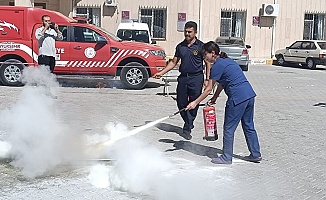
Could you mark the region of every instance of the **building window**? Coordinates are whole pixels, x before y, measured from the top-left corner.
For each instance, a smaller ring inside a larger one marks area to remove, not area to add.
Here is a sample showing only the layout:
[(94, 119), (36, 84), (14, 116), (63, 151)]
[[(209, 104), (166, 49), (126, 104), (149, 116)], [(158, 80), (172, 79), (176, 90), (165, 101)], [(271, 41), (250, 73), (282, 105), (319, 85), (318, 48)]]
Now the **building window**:
[(222, 11), (221, 14), (221, 19), (220, 36), (225, 37), (235, 37), (244, 38), (245, 32), (245, 12), (238, 12)]
[(83, 17), (87, 19), (90, 24), (93, 24), (100, 27), (101, 23), (100, 22), (100, 8), (91, 8), (79, 7), (77, 8), (76, 9), (76, 16), (79, 17)]
[(34, 7), (39, 8), (46, 9), (46, 3), (34, 3)]
[(304, 27), (303, 39), (312, 40), (324, 40), (325, 38), (325, 14), (305, 14)]
[[(46, 9), (46, 3), (34, 3), (34, 5), (33, 3), (34, 7), (45, 9)], [(9, 6), (15, 6), (15, 2), (9, 2)]]
[(147, 23), (151, 34), (154, 39), (160, 39), (165, 40), (166, 38), (166, 25), (167, 13), (167, 9), (165, 8), (157, 8), (153, 9), (149, 8), (140, 8), (140, 22)]

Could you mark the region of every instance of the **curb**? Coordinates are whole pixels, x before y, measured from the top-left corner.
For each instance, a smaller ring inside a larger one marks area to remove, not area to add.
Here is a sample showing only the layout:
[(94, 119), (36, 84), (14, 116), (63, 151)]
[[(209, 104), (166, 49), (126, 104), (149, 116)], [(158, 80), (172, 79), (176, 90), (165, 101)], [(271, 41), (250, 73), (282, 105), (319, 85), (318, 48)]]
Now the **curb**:
[(253, 65), (257, 65), (262, 64), (267, 65), (271, 65), (275, 64), (276, 60), (270, 59), (252, 59), (254, 60), (250, 60), (250, 64)]

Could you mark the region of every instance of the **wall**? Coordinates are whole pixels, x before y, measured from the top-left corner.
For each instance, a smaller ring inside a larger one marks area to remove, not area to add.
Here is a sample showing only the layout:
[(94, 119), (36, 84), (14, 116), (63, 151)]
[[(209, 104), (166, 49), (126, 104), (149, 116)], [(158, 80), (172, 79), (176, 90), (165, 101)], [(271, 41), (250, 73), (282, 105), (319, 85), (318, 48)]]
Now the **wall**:
[[(118, 0), (118, 7), (110, 7), (104, 6), (104, 0), (73, 0), (79, 6), (100, 7), (103, 15), (101, 21), (102, 27), (115, 34), (118, 25), (121, 21), (121, 11), (125, 10), (129, 10), (131, 19), (139, 19), (139, 7), (144, 5), (152, 7), (167, 7), (167, 41), (158, 41), (158, 45), (162, 46), (166, 51), (168, 55), (173, 55), (176, 44), (183, 40), (183, 33), (177, 31), (177, 14), (181, 12), (187, 13), (187, 20), (193, 20), (199, 23), (202, 28), (199, 32), (200, 39), (206, 42), (215, 39), (220, 33), (220, 21), (221, 9), (234, 11), (239, 10), (246, 12), (246, 30), (245, 37), (246, 43), (251, 45), (252, 49), (249, 51), (251, 58), (270, 58), (274, 54), (275, 50), (286, 47), (296, 40), (303, 38), (304, 16), (305, 13), (326, 13), (326, 1), (324, 0), (236, 0), (200, 0), (196, 1), (184, 0)], [(280, 4), (280, 12), (276, 20), (274, 46), (272, 41), (273, 28), (269, 27), (260, 27), (252, 25), (252, 16), (259, 16), (259, 11), (263, 3), (276, 3)], [(46, 0), (42, 1), (36, 0), (34, 2), (47, 3), (47, 9), (59, 11), (68, 16), (73, 16), (72, 1), (64, 0)], [(0, 5), (8, 5), (9, 0), (0, 0)], [(30, 2), (30, 0), (15, 0), (18, 2)], [(200, 2), (202, 3), (201, 21), (200, 18)]]

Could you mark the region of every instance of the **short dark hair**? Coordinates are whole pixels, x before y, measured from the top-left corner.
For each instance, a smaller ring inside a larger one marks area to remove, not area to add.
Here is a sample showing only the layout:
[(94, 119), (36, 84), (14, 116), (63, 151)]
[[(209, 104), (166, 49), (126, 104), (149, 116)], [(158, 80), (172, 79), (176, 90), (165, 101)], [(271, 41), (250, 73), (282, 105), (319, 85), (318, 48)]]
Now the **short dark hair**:
[(45, 17), (49, 17), (50, 19), (50, 16), (48, 15), (43, 15), (41, 19), (43, 20), (41, 21), (43, 21)]
[(195, 28), (193, 29), (197, 31), (197, 23), (193, 21), (188, 21), (187, 23), (186, 21), (185, 28)]
[(210, 42), (205, 43), (202, 48), (203, 55), (205, 51), (206, 52), (211, 53), (213, 51), (216, 53), (214, 54), (218, 54), (220, 53), (220, 49), (218, 45), (213, 41), (208, 41)]

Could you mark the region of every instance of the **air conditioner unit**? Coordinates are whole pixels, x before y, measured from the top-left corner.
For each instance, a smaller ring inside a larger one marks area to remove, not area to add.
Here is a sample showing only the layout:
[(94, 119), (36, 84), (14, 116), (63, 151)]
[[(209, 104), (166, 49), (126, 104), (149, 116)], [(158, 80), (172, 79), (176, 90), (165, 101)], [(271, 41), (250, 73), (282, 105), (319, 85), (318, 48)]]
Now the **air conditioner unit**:
[(263, 4), (262, 7), (262, 16), (267, 17), (277, 17), (279, 13), (279, 4)]
[(105, 0), (105, 6), (114, 7), (118, 6), (117, 5), (117, 0)]

